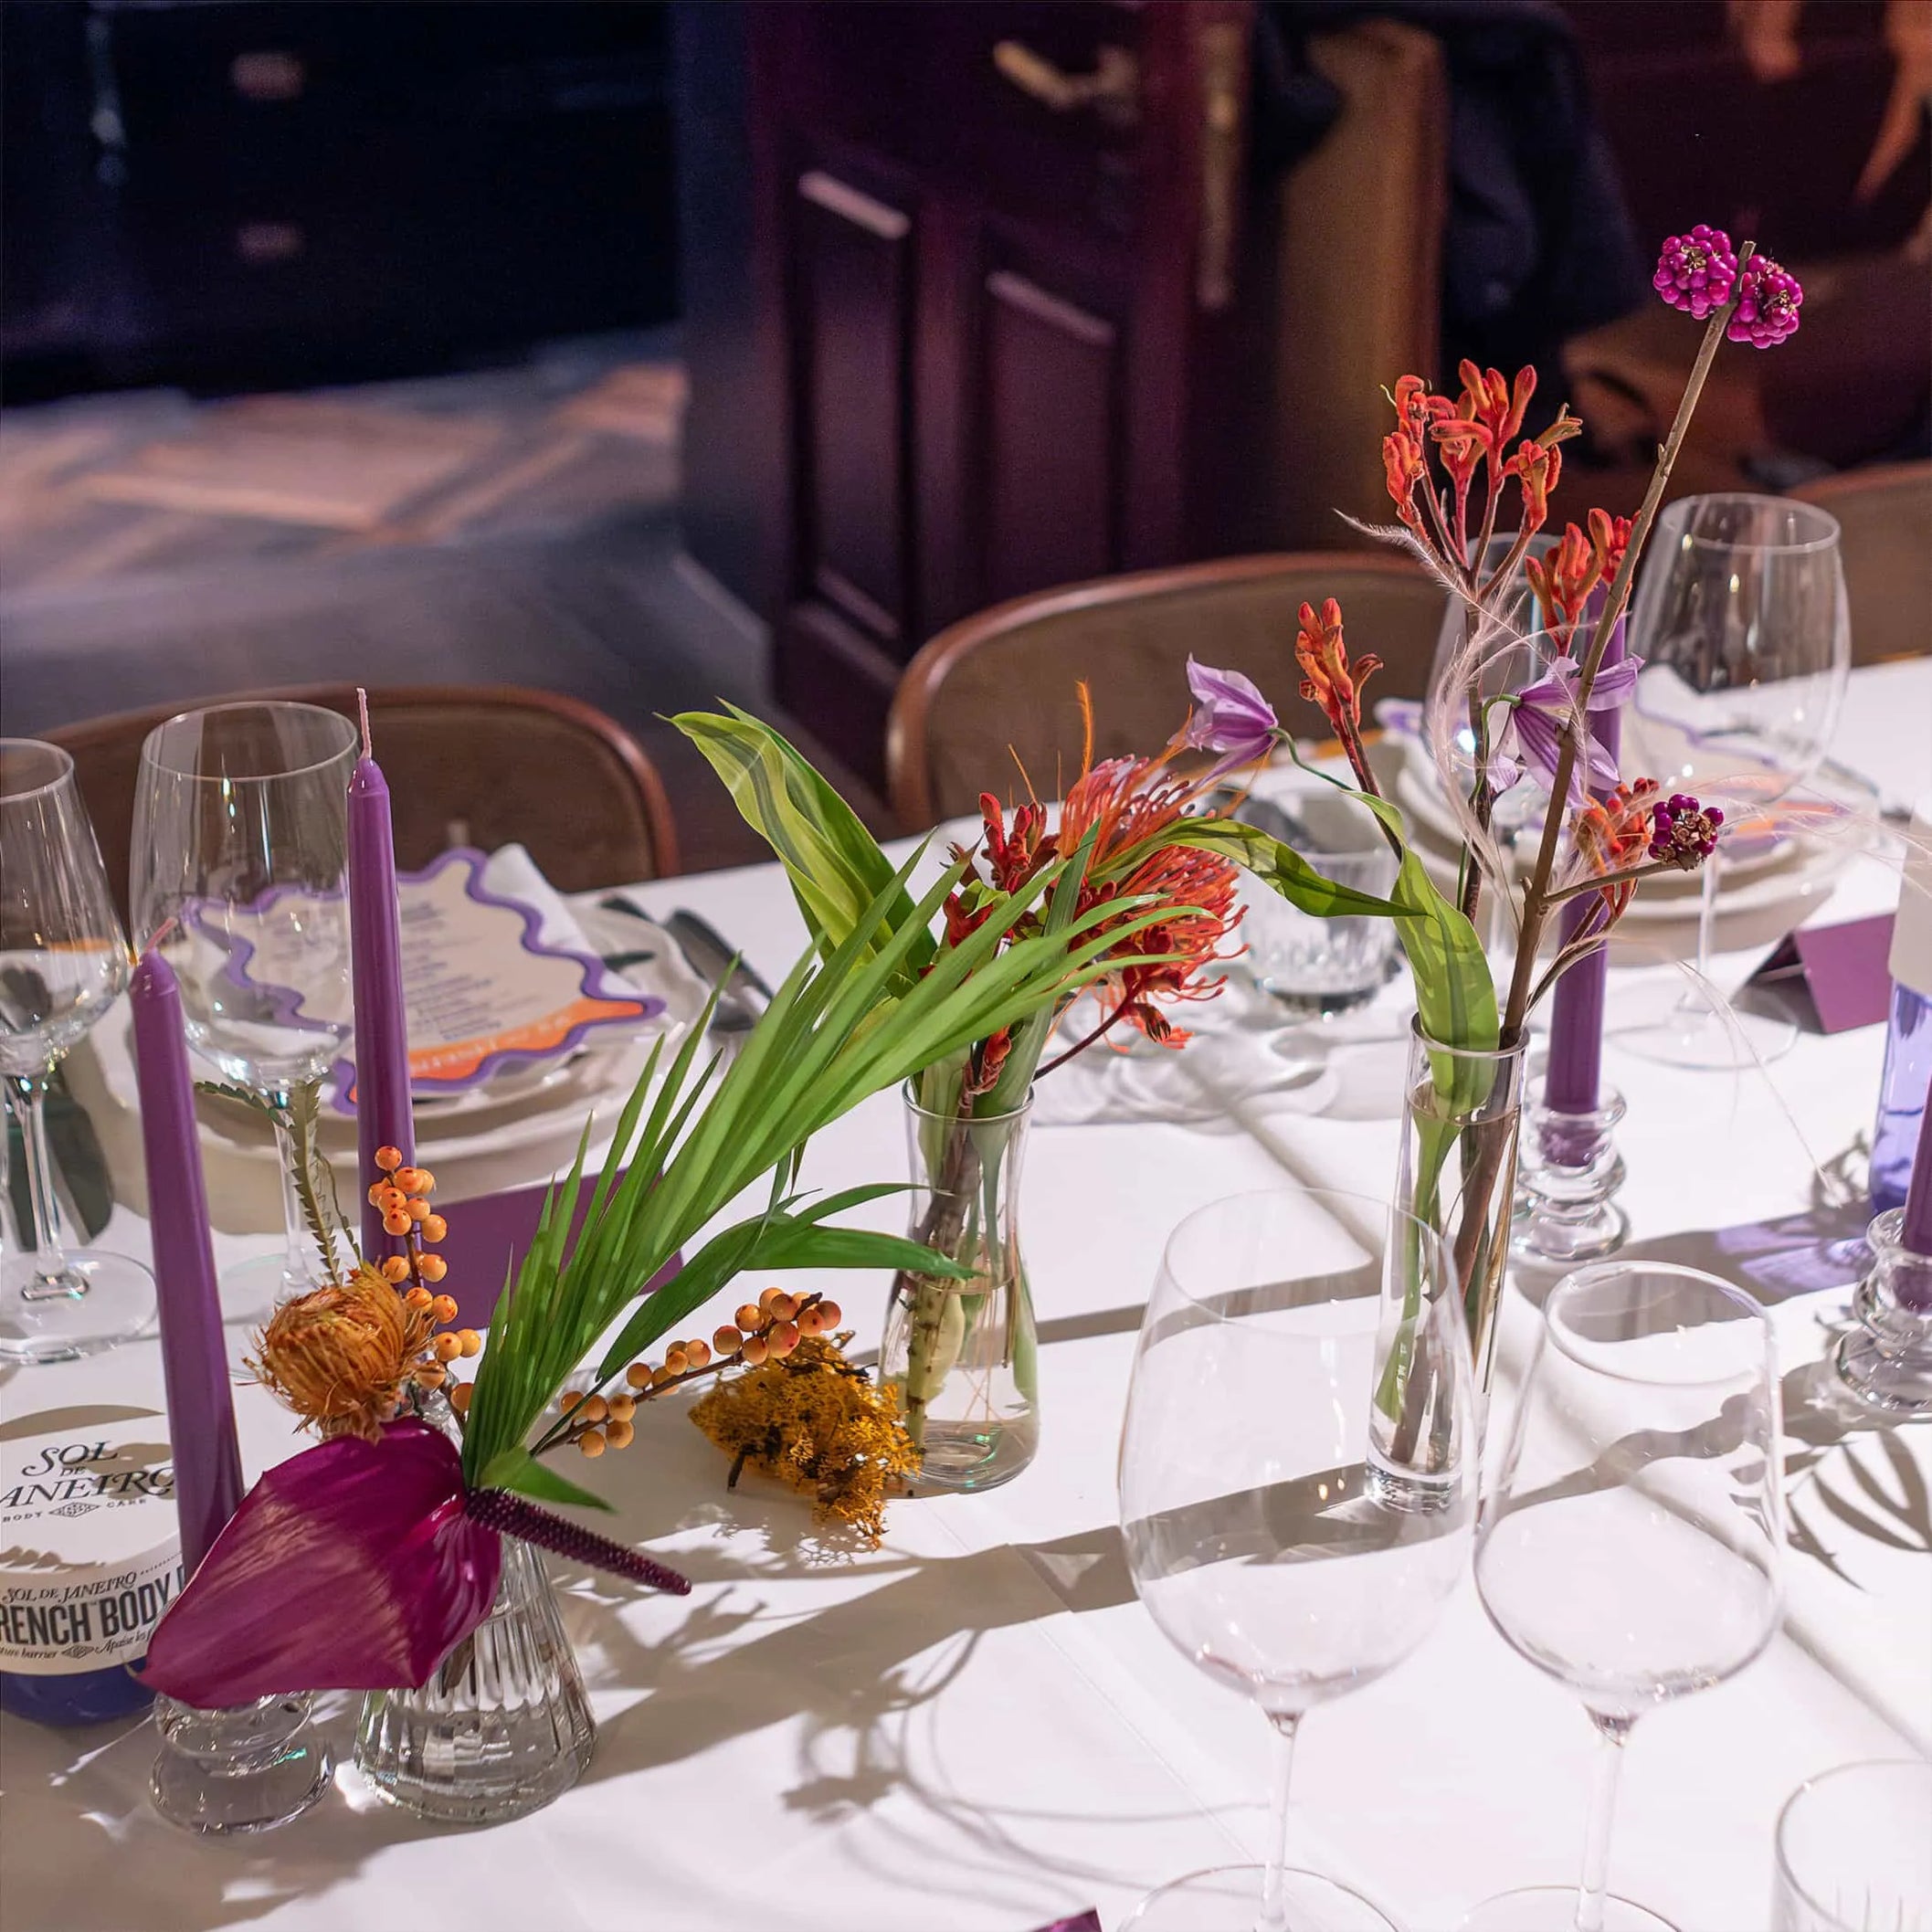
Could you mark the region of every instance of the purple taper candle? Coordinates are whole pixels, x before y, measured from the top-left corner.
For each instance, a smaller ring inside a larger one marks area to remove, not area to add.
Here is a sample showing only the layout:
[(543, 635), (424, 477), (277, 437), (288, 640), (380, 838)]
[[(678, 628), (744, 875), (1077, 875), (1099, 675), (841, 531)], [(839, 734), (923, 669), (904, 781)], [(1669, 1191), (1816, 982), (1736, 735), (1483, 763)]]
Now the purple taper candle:
[(1921, 1114), (1917, 1142), (1904, 1210), (1901, 1238), (1905, 1249), (1916, 1256), (1932, 1257), (1932, 1134), (1926, 1124), (1932, 1115), (1932, 1086), (1928, 1086), (1925, 1108)]
[(409, 1165), (415, 1154), (402, 975), (399, 917), (389, 793), (384, 775), (373, 756), (365, 692), (358, 691), (363, 748), (350, 785), (348, 797), (349, 877), (354, 990), (355, 1101), (358, 1132), (357, 1195), (362, 1203), (363, 1257), (373, 1263), (404, 1246), (385, 1232), (382, 1212), (368, 1200), (378, 1147), (396, 1146)]
[[(1599, 1103), (1602, 1034), (1608, 966), (1607, 947), (1599, 946), (1573, 966), (1559, 978), (1553, 996), (1550, 1039), (1544, 1084), (1544, 1104), (1553, 1112), (1581, 1114), (1596, 1112)], [(1616, 760), (1621, 753), (1621, 706), (1591, 713), (1588, 724), (1597, 742)], [(1560, 917), (1560, 944), (1568, 944), (1597, 901), (1585, 893), (1569, 902)], [(1625, 619), (1621, 617), (1611, 630), (1599, 667), (1599, 672), (1621, 661), (1625, 655)]]
[(129, 983), (168, 1418), (184, 1569), (190, 1576), (241, 1503), (243, 1485), (178, 982), (165, 961), (151, 949), (139, 962)]

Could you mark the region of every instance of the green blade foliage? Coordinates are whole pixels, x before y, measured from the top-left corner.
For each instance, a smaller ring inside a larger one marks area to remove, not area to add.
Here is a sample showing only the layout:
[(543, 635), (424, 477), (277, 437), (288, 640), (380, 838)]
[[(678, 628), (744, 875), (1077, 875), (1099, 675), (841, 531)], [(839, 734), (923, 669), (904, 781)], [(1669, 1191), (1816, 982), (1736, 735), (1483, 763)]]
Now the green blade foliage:
[(1258, 827), (1230, 818), (1191, 818), (1159, 835), (1159, 844), (1191, 846), (1212, 851), (1238, 865), (1299, 910), (1315, 916), (1408, 916), (1411, 909), (1398, 901), (1384, 900), (1325, 879), (1304, 856)]
[[(892, 873), (892, 864), (849, 805), (779, 733), (735, 706), (725, 706), (726, 715), (688, 712), (670, 720), (697, 746), (723, 779), (747, 823), (765, 839), (787, 871), (802, 913), (820, 949), (829, 951), (847, 939), (861, 912)], [(902, 928), (913, 913), (910, 899), (901, 892), (876, 928), (881, 944), (890, 929)], [(906, 972), (913, 975), (929, 962), (934, 945), (928, 929), (915, 935)]]
[[(1500, 1020), (1494, 986), (1487, 958), (1471, 921), (1435, 887), (1408, 840), (1404, 817), (1393, 804), (1369, 795), (1353, 794), (1400, 840), (1402, 856), (1391, 897), (1401, 912), (1400, 939), (1410, 967), (1421, 1031), (1429, 1040), (1474, 1052), (1493, 1052), (1499, 1044)], [(1482, 1063), (1445, 1054), (1432, 1054), (1432, 1077), (1441, 1103), (1453, 1112), (1466, 1111), (1487, 1099), (1494, 1072)]]
[[(604, 1358), (606, 1380), (649, 1340), (668, 1331), (764, 1251), (787, 1256), (785, 1265), (916, 1266), (934, 1273), (934, 1258), (894, 1238), (821, 1227), (813, 1217), (781, 1213), (782, 1188), (806, 1140), (872, 1093), (902, 1083), (936, 1060), (1050, 1006), (1099, 972), (1108, 945), (1163, 916), (1127, 899), (1069, 920), (1061, 931), (1005, 945), (1012, 924), (1053, 890), (1063, 868), (1050, 865), (1019, 894), (997, 896), (989, 920), (916, 973), (908, 968), (959, 870), (953, 867), (915, 906), (905, 887), (918, 853), (860, 902), (841, 944), (799, 960), (731, 1063), (700, 1066), (687, 1040), (648, 1109), (635, 1095), (625, 1110), (624, 1177), (585, 1194), (582, 1152), (568, 1178), (551, 1193), (536, 1240), (499, 1305), (466, 1417), (463, 1464), (472, 1484), (507, 1453), (522, 1449), (567, 1375), (628, 1308), (631, 1317)], [(636, 1304), (640, 1287), (762, 1175), (774, 1176), (773, 1202), (763, 1216), (717, 1234), (648, 1303)], [(1116, 922), (1109, 935), (1093, 932), (1105, 919)]]

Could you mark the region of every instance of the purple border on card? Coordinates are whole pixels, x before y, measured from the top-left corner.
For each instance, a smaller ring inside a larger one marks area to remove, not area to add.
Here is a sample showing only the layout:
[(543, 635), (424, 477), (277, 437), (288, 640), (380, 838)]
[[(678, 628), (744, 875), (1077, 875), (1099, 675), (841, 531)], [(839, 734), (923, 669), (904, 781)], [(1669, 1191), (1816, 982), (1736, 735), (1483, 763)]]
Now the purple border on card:
[[(608, 969), (597, 956), (542, 940), (542, 913), (529, 902), (493, 891), (481, 882), (487, 855), (473, 848), (455, 848), (441, 854), (424, 871), (400, 875), (397, 883), (425, 883), (456, 862), (470, 868), (464, 891), (475, 902), (517, 913), (523, 923), (519, 943), (530, 955), (570, 961), (579, 966), (582, 977), (579, 991), (585, 997), (628, 1004), (637, 1008), (632, 1019), (652, 1019), (666, 1010), (666, 1002), (657, 995), (639, 995), (618, 980), (613, 991)], [(482, 1085), (503, 1067), (558, 1060), (581, 1046), (590, 1031), (622, 1022), (616, 1015), (578, 1022), (552, 1045), (542, 1049), (509, 1048), (486, 1055), (474, 1071), (459, 1078), (444, 1079), (411, 1074), (411, 1092), (457, 1093)], [(333, 1105), (338, 1112), (352, 1115), (354, 1110), (348, 1097), (354, 1078), (354, 1058), (343, 1056), (333, 1067)]]
[(226, 955), (219, 975), (236, 987), (264, 996), (274, 1022), (299, 1030), (309, 1030), (341, 1037), (348, 1030), (347, 1024), (302, 1015), (301, 1007), (306, 995), (301, 989), (250, 978), (244, 968), (256, 954), (257, 945), (225, 927), (219, 930), (210, 924), (204, 908), (222, 907), (260, 921), (280, 899), (298, 893), (322, 901), (346, 898), (346, 892), (324, 892), (290, 881), (273, 885), (253, 900), (240, 903), (204, 895), (186, 907), (186, 919)]

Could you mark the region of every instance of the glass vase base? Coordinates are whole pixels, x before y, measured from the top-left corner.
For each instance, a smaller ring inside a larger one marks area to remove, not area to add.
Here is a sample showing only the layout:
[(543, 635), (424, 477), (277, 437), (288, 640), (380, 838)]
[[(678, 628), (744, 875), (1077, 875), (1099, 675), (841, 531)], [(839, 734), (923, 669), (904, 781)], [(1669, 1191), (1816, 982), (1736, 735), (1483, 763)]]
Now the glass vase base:
[(1628, 1239), (1631, 1226), (1627, 1214), (1608, 1202), (1577, 1214), (1551, 1209), (1547, 1204), (1533, 1203), (1519, 1216), (1512, 1237), (1512, 1252), (1522, 1259), (1560, 1265), (1603, 1259), (1618, 1251)]
[(1839, 1346), (1835, 1358), (1839, 1378), (1862, 1405), (1888, 1416), (1907, 1420), (1932, 1418), (1932, 1336), (1918, 1349), (1891, 1353), (1874, 1335), (1860, 1329), (1846, 1336)]
[(1884, 1415), (1907, 1420), (1932, 1416), (1932, 1253), (1921, 1253), (1905, 1244), (1905, 1210), (1895, 1208), (1876, 1216), (1868, 1226), (1865, 1237), (1873, 1265), (1853, 1293), (1851, 1313), (1857, 1325), (1847, 1332), (1835, 1353), (1836, 1370), (1849, 1390), (1863, 1406)]
[(158, 1696), (155, 1701), (156, 1725), (163, 1741), (150, 1776), (150, 1797), (158, 1814), (176, 1827), (205, 1835), (239, 1835), (272, 1830), (303, 1814), (330, 1789), (333, 1768), (332, 1754), (310, 1726), (310, 1699), (298, 1696), (265, 1699), (257, 1704), (221, 1710), (201, 1710)]
[(905, 1477), (907, 1494), (913, 1496), (981, 1493), (1012, 1481), (1031, 1463), (1037, 1450), (1038, 1430), (1029, 1418), (981, 1426), (929, 1422), (924, 1433), (922, 1462), (918, 1470)]
[(58, 1277), (42, 1277), (33, 1253), (11, 1255), (0, 1268), (0, 1361), (29, 1365), (69, 1361), (111, 1348), (136, 1337), (148, 1326), (155, 1312), (155, 1289), (150, 1271), (132, 1260), (120, 1255), (69, 1251)]
[[(1574, 1885), (1528, 1887), (1504, 1893), (1482, 1903), (1462, 1921), (1457, 1932), (1575, 1932), (1579, 1923), (1579, 1896)], [(1632, 1901), (1613, 1895), (1604, 1898), (1600, 1932), (1679, 1932), (1674, 1924)]]
[(1188, 1875), (1149, 1894), (1121, 1925), (1120, 1932), (1399, 1932), (1393, 1922), (1361, 1895), (1317, 1874), (1293, 1867), (1283, 1872), (1279, 1911), (1271, 1916), (1264, 1912), (1265, 1868), (1256, 1864), (1216, 1868)]
[(447, 1824), (478, 1826), (507, 1821), (547, 1806), (577, 1782), (595, 1751), (595, 1724), (576, 1662), (543, 1563), (530, 1545), (505, 1537), (501, 1581), (492, 1611), (419, 1689), (371, 1693), (364, 1699), (353, 1756), (355, 1766), (381, 1799), (417, 1817)]

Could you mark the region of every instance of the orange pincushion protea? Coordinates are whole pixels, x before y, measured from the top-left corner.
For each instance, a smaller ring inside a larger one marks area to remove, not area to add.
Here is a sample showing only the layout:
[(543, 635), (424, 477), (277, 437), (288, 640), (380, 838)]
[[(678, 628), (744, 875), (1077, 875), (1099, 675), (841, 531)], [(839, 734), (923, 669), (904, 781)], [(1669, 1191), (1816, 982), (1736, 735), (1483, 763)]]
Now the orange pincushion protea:
[[(1158, 1043), (1180, 1046), (1190, 1036), (1172, 1026), (1155, 1003), (1212, 998), (1222, 984), (1207, 970), (1230, 956), (1220, 946), (1240, 922), (1236, 868), (1229, 860), (1197, 847), (1164, 841), (1212, 789), (1212, 776), (1183, 777), (1168, 769), (1174, 747), (1158, 756), (1121, 757), (1092, 765), (1090, 711), (1087, 757), (1066, 797), (1057, 829), (1048, 832), (1046, 808), (1032, 799), (1014, 809), (1010, 827), (997, 797), (982, 795), (984, 882), (975, 865), (945, 906), (946, 942), (955, 944), (987, 917), (994, 892), (1018, 892), (1044, 866), (1078, 851), (1091, 833), (1094, 840), (1076, 903), (1081, 914), (1121, 900), (1120, 924), (1164, 907), (1169, 915), (1119, 940), (1105, 977), (1093, 983), (1107, 1011), (1103, 1031), (1124, 1020)], [(1010, 1043), (1004, 1030), (984, 1044), (968, 1076), (972, 1091), (986, 1091), (997, 1077)], [(1017, 922), (1011, 936), (1024, 938), (1041, 930), (1037, 911)], [(1114, 923), (1103, 920), (1093, 931), (1103, 937)]]
[(441, 1308), (425, 1291), (405, 1295), (375, 1271), (361, 1266), (343, 1283), (326, 1284), (280, 1307), (258, 1339), (258, 1355), (247, 1364), (271, 1392), (328, 1438), (349, 1433), (374, 1441), (383, 1422), (394, 1417), (406, 1381), (442, 1379), (430, 1345)]
[(1113, 899), (1150, 901), (1135, 912), (1164, 908), (1168, 916), (1124, 938), (1096, 989), (1113, 1004), (1108, 1022), (1122, 1019), (1156, 1043), (1180, 1046), (1190, 1035), (1173, 1027), (1153, 1002), (1210, 998), (1220, 991), (1221, 979), (1207, 977), (1213, 966), (1235, 955), (1220, 948), (1240, 922), (1237, 868), (1228, 860), (1196, 847), (1154, 842), (1179, 824), (1200, 797), (1204, 783), (1167, 775), (1165, 756), (1113, 759), (1083, 774), (1067, 794), (1059, 835), (1063, 849), (1074, 851), (1095, 826), (1099, 829), (1087, 880), (1080, 896), (1080, 911)]

